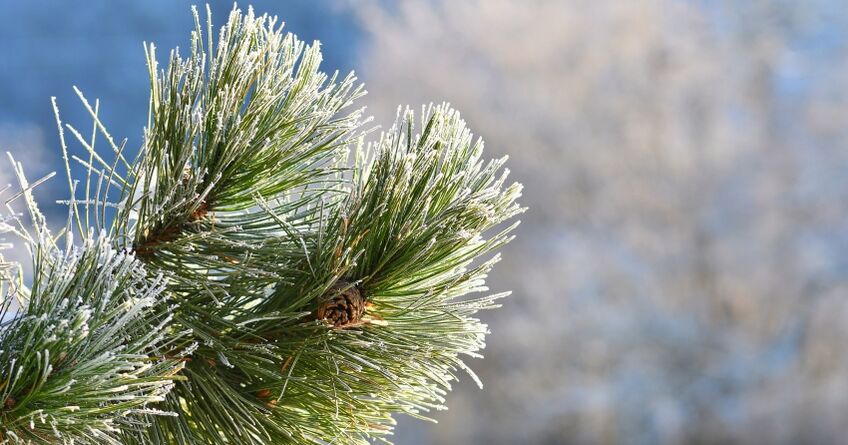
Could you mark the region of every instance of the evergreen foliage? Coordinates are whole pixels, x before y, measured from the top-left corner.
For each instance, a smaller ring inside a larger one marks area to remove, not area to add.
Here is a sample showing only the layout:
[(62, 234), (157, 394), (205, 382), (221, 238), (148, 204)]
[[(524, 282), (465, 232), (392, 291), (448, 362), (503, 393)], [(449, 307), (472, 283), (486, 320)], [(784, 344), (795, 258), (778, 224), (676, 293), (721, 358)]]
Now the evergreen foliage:
[(132, 255), (116, 252), (104, 238), (86, 240), (80, 248), (72, 247), (63, 252), (36, 245), (35, 272), (31, 289), (25, 290), (10, 281), (5, 282), (5, 300), (0, 308), (0, 314), (6, 315), (13, 298), (23, 292), (27, 309), (4, 324), (0, 336), (0, 397), (2, 408), (0, 437), (13, 443), (51, 444), (56, 443), (83, 443), (120, 444), (121, 431), (139, 429), (147, 416), (165, 414), (156, 408), (177, 380), (185, 380), (178, 374), (182, 367), (182, 361), (162, 355), (180, 334), (171, 324), (162, 275), (151, 276)]
[[(410, 109), (399, 112), (395, 126), (371, 143), (365, 143), (364, 112), (351, 106), (365, 92), (353, 76), (328, 76), (319, 71), (319, 44), (307, 45), (283, 31), (276, 19), (234, 9), (215, 42), (210, 19), (203, 25), (196, 11), (189, 56), (172, 51), (167, 69), (159, 70), (153, 45), (145, 46), (151, 79), (150, 113), (139, 154), (130, 161), (98, 118), (99, 108), (80, 96), (95, 122), (90, 138), (57, 118), (66, 166), (72, 158), (87, 168), (88, 176), (77, 182), (66, 169), (71, 190), (68, 224), (56, 237), (49, 232), (20, 170), (22, 191), (5, 202), (25, 197), (32, 225), (15, 213), (2, 220), (0, 229), (14, 232), (33, 253), (34, 278), (28, 289), (13, 266), (4, 262), (4, 321), (0, 330), (0, 434), (6, 443), (239, 444), (300, 443), (365, 443), (391, 435), (394, 412), (425, 418), (428, 410), (442, 409), (452, 381), (462, 369), (475, 378), (462, 357), (478, 357), (487, 329), (473, 314), (496, 306), (501, 294), (465, 299), (465, 295), (486, 292), (485, 278), (499, 257), (489, 255), (510, 240), (521, 186), (508, 183), (504, 160), (484, 161), (482, 142), (474, 139), (457, 112), (446, 105), (424, 107), (418, 120)], [(63, 130), (72, 133), (85, 155), (70, 155)], [(94, 148), (98, 137), (110, 146), (108, 157)], [(22, 310), (9, 312), (14, 300)]]

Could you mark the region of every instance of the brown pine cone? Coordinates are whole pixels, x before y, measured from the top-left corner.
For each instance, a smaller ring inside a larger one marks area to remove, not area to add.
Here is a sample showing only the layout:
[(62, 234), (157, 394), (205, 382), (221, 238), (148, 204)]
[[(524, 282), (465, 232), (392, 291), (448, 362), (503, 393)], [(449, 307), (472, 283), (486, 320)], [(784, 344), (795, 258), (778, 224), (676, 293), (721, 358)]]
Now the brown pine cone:
[(322, 301), (315, 313), (316, 319), (329, 321), (334, 327), (342, 327), (359, 322), (364, 314), (366, 309), (366, 301), (361, 288), (358, 286), (343, 280), (340, 280), (324, 294)]
[(204, 218), (207, 214), (209, 210), (209, 205), (204, 199), (199, 205), (191, 214), (189, 217), (189, 222), (194, 222)]

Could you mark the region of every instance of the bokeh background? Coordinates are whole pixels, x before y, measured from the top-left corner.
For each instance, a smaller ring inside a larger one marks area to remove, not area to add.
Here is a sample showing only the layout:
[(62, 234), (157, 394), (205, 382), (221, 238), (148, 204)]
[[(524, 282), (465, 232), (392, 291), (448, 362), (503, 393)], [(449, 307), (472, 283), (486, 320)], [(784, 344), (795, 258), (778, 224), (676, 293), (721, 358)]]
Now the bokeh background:
[[(848, 6), (841, 0), (560, 0), (254, 1), (256, 10), (279, 15), (300, 38), (324, 42), (325, 70), (356, 70), (370, 91), (365, 102), (378, 123), (391, 123), (397, 105), (449, 101), (462, 111), (472, 129), (486, 140), (490, 156), (509, 155), (514, 178), (526, 184), (524, 223), (490, 282), (494, 290), (514, 289), (503, 310), (482, 314), (492, 329), (485, 360), (472, 363), (487, 386), (481, 391), (466, 377), (449, 397), (449, 411), (435, 413), (436, 425), (401, 418), (396, 440), (399, 444), (514, 444), (843, 443), (848, 435), (848, 48)], [(84, 129), (92, 125), (70, 86), (101, 100), (101, 116), (114, 136), (137, 148), (146, 118), (148, 88), (141, 41), (155, 41), (160, 51), (187, 43), (192, 21), (188, 2), (166, 0), (61, 2), (0, 0), (0, 148), (24, 162), (31, 179), (62, 167), (49, 97), (57, 95), (64, 120)], [(61, 176), (37, 190), (44, 204), (67, 193)], [(226, 18), (231, 2), (212, 1), (218, 25)], [(5, 163), (0, 168), (0, 184), (13, 180)], [(46, 206), (55, 219), (63, 217), (60, 205)]]

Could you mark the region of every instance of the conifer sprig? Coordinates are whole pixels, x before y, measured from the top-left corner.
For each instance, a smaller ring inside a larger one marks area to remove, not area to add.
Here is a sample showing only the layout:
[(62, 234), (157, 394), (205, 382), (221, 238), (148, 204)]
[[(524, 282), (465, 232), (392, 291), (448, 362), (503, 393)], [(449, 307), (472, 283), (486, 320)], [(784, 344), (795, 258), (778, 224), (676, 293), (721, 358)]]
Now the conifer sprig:
[(176, 380), (185, 379), (178, 374), (184, 362), (178, 357), (168, 357), (171, 343), (181, 334), (172, 328), (162, 276), (151, 280), (141, 264), (131, 256), (114, 250), (109, 239), (87, 239), (82, 245), (63, 252), (36, 245), (33, 283), (30, 289), (21, 288), (8, 279), (4, 280), (1, 313), (5, 314), (12, 302), (21, 300), (26, 302), (25, 310), (11, 316), (0, 327), (0, 439), (11, 443), (32, 444), (79, 443), (120, 444), (119, 435), (126, 429), (142, 428), (150, 416), (175, 415), (157, 408)]
[(216, 47), (212, 42), (211, 14), (205, 44), (199, 18), (195, 10), (196, 29), (192, 34), (190, 55), (184, 60), (176, 50), (172, 51), (167, 69), (159, 72), (153, 44), (146, 48), (151, 80), (150, 118), (138, 160), (131, 168), (126, 189), (128, 204), (123, 207), (128, 214), (116, 218), (117, 233), (128, 230), (135, 252), (150, 257), (159, 250), (174, 250), (174, 257), (194, 246), (191, 233), (214, 231), (207, 225), (209, 212), (215, 212), (216, 231), (224, 236), (237, 230), (241, 237), (250, 236), (254, 227), (264, 232), (262, 215), (256, 215), (256, 196), (271, 200), (285, 213), (312, 199), (309, 185), (329, 186), (327, 176), (336, 166), (332, 161), (356, 133), (361, 120), (361, 110), (345, 111), (364, 92), (352, 74), (340, 79), (337, 74), (329, 77), (318, 70), (321, 58), (318, 42), (307, 46), (291, 34), (284, 34), (276, 19), (263, 15), (256, 18), (250, 9), (246, 15), (235, 9), (221, 31)]
[[(516, 223), (504, 224), (523, 210), (516, 203), (521, 186), (508, 183), (504, 160), (483, 161), (483, 143), (474, 139), (457, 112), (446, 105), (424, 107), (419, 131), (409, 109), (376, 143), (364, 144), (362, 111), (349, 108), (364, 91), (351, 74), (343, 78), (321, 74), (319, 45), (306, 46), (290, 34), (283, 34), (275, 19), (234, 9), (215, 42), (209, 18), (205, 30), (197, 13), (188, 57), (172, 51), (167, 69), (158, 69), (153, 44), (146, 47), (151, 83), (150, 112), (142, 146), (133, 161), (124, 156), (126, 142), (116, 144), (97, 116), (100, 109), (80, 96), (94, 121), (95, 133), (89, 138), (67, 125), (86, 155), (70, 157), (62, 136), (63, 154), (88, 168), (82, 199), (68, 168), (72, 196), (66, 236), (79, 232), (83, 247), (43, 248), (53, 236), (30, 238), (37, 254), (35, 295), (60, 295), (38, 279), (52, 272), (78, 281), (81, 292), (96, 288), (90, 277), (114, 257), (159, 296), (139, 315), (139, 325), (164, 323), (155, 333), (116, 335), (114, 340), (140, 346), (138, 352), (161, 366), (153, 375), (170, 377), (155, 393), (155, 411), (140, 411), (131, 421), (107, 411), (113, 423), (95, 425), (90, 418), (67, 423), (124, 444), (174, 444), (365, 443), (391, 435), (395, 412), (426, 418), (428, 410), (444, 408), (445, 395), (460, 370), (469, 371), (462, 358), (479, 356), (487, 329), (473, 314), (496, 306), (501, 294), (469, 299), (466, 295), (486, 292), (485, 278), (499, 257), (491, 254), (510, 240)], [(14, 323), (55, 306), (45, 297), (45, 304), (27, 304)], [(93, 443), (93, 436), (55, 436), (40, 443)], [(17, 436), (21, 427), (0, 415), (0, 428)], [(111, 158), (94, 149), (98, 133), (110, 146)], [(46, 258), (81, 258), (75, 261), (41, 260), (42, 252), (52, 252)], [(0, 337), (0, 348), (15, 342), (15, 336)], [(96, 240), (89, 234), (102, 229), (107, 235)], [(29, 349), (16, 353), (38, 360)], [(106, 284), (118, 278), (97, 274)]]

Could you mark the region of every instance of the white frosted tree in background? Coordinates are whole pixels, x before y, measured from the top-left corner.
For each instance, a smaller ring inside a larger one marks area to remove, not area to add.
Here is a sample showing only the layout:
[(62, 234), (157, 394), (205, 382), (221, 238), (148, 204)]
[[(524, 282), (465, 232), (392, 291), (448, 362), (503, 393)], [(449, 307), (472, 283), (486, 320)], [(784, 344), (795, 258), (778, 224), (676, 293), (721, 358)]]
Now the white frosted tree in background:
[(571, 0), (454, 2), (442, 0), (370, 8), (361, 15), (371, 40), (362, 62), (375, 116), (391, 117), (398, 101), (419, 102), (425, 98), (451, 98), (497, 154), (511, 154), (516, 176), (525, 183), (531, 211), (504, 268), (492, 279), (501, 287), (518, 289), (509, 316), (493, 315), (494, 340), (481, 369), (488, 391), (460, 390), (452, 411), (431, 432), (434, 443), (596, 443), (763, 442), (834, 441), (846, 431), (848, 361), (843, 358), (848, 316), (848, 241), (844, 138), (848, 120), (844, 49), (838, 44), (811, 49), (812, 33), (845, 23), (833, 1), (799, 5), (779, 1), (694, 3), (660, 0), (630, 2)]

